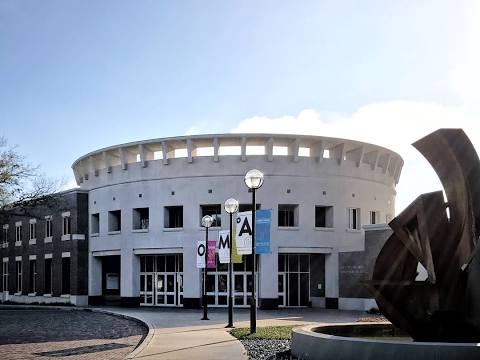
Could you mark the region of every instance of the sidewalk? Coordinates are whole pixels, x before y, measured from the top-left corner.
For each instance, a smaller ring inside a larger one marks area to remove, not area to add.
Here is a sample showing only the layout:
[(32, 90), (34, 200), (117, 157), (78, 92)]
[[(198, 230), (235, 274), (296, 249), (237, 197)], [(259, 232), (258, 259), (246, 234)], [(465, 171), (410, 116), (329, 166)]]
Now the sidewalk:
[[(209, 321), (200, 320), (203, 314), (201, 310), (172, 309), (162, 308), (139, 308), (131, 309), (108, 307), (102, 307), (103, 310), (140, 319), (148, 324), (151, 330), (150, 334), (144, 341), (129, 357), (136, 359), (217, 359), (242, 360), (247, 359), (246, 352), (241, 343), (229, 334), (225, 326), (227, 322), (227, 309), (209, 309)], [(363, 312), (316, 309), (284, 309), (273, 311), (258, 311), (257, 326), (304, 325), (314, 323), (338, 323), (355, 321), (364, 314)], [(249, 309), (234, 309), (234, 326), (239, 327), (249, 327)]]

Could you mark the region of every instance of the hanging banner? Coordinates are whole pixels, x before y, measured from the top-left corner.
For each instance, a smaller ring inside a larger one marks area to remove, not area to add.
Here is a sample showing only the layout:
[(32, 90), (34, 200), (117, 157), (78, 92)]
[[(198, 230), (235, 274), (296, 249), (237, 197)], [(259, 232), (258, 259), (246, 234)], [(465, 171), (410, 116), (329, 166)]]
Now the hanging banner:
[(233, 237), (232, 256), (232, 262), (233, 264), (238, 263), (242, 263), (243, 260), (242, 255), (239, 255), (237, 250), (236, 241), (236, 232), (234, 229), (233, 233)]
[(248, 255), (252, 253), (252, 230), (251, 226), (252, 220), (252, 211), (247, 211), (238, 213), (237, 219), (236, 232), (236, 239), (237, 253), (240, 255)]
[(216, 267), (216, 240), (208, 240), (208, 257), (207, 261), (208, 261), (207, 265), (209, 269), (215, 269)]
[(271, 210), (267, 209), (263, 210), (256, 210), (256, 221), (255, 236), (256, 254), (270, 254), (270, 236), (271, 214)]
[(218, 250), (219, 262), (222, 263), (229, 263), (230, 261), (230, 249), (229, 245), (230, 241), (230, 233), (229, 229), (224, 231), (219, 231)]
[(206, 253), (205, 241), (197, 241), (197, 256), (196, 260), (197, 264), (197, 268), (204, 268), (205, 266), (205, 251)]

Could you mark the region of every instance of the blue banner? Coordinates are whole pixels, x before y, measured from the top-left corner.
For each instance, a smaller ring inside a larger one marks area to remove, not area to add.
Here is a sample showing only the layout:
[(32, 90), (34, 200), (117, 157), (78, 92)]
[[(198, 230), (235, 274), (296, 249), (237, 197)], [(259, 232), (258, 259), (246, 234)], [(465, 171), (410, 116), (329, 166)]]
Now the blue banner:
[(270, 234), (271, 214), (271, 210), (265, 209), (267, 210), (257, 210), (256, 213), (256, 222), (255, 220), (256, 226), (255, 234), (256, 250), (256, 254), (266, 254), (270, 253)]

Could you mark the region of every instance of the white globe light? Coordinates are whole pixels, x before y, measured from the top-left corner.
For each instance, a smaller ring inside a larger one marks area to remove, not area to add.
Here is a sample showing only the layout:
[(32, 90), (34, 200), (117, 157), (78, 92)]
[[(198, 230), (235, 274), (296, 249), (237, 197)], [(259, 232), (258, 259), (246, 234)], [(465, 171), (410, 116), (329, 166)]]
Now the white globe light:
[(207, 215), (205, 215), (202, 219), (202, 226), (207, 228), (211, 227), (211, 226), (213, 222), (213, 218), (211, 216)]
[(245, 176), (245, 183), (248, 188), (253, 189), (257, 189), (261, 187), (263, 183), (263, 180), (264, 176), (262, 172), (256, 169), (251, 169), (253, 170), (248, 171)]
[(226, 212), (230, 214), (232, 214), (238, 211), (239, 204), (237, 200), (232, 198), (230, 198), (226, 200), (224, 206)]

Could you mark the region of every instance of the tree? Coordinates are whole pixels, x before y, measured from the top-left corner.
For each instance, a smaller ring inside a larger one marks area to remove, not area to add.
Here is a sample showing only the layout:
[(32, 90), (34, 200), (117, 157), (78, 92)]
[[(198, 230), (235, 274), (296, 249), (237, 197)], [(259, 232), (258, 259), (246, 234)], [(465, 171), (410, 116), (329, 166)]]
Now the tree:
[(28, 210), (38, 205), (45, 205), (54, 200), (53, 194), (61, 188), (61, 182), (49, 179), (39, 173), (39, 167), (30, 165), (26, 160), (26, 158), (17, 151), (17, 147), (7, 145), (7, 141), (4, 137), (0, 137), (0, 213), (4, 214), (13, 212), (19, 214), (28, 212)]

